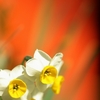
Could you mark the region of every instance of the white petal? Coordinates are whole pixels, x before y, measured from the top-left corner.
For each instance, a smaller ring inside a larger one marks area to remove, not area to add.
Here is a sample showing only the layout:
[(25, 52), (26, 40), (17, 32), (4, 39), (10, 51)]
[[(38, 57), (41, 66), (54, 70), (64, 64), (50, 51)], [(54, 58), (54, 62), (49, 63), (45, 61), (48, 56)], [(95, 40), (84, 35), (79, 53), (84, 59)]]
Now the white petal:
[(23, 67), (25, 67), (23, 65), (19, 65), (15, 67), (14, 67), (10, 73), (11, 80), (12, 79), (19, 77), (18, 76), (22, 75), (23, 71), (24, 71)]
[(35, 88), (32, 93), (32, 98), (36, 100), (43, 100), (43, 98), (44, 92), (40, 92), (37, 88)]
[(36, 84), (37, 89), (41, 92), (44, 92), (49, 86), (49, 85), (41, 83), (40, 79), (38, 77), (35, 82)]
[(2, 90), (7, 87), (10, 81), (9, 79), (0, 79), (0, 90)]
[(57, 70), (59, 74), (61, 68), (63, 64), (63, 63), (62, 59), (63, 55), (62, 53), (57, 53), (53, 58), (50, 63), (50, 65), (55, 67)]
[(23, 73), (26, 78), (33, 82), (35, 82), (33, 81), (37, 78), (34, 76), (29, 76), (26, 72), (26, 71)]
[(29, 90), (26, 90), (25, 94), (21, 97), (20, 96), (20, 100), (31, 100), (31, 94)]
[(9, 77), (10, 70), (0, 70), (0, 96), (1, 96), (8, 85), (10, 81), (10, 75)]
[(37, 49), (34, 54), (34, 58), (38, 59), (43, 65), (44, 67), (48, 65), (51, 60), (51, 58), (48, 54), (41, 50), (39, 50)]
[(26, 73), (30, 76), (35, 76), (39, 74), (40, 74), (41, 70), (42, 72), (43, 67), (42, 63), (35, 59), (31, 59), (27, 61), (26, 64)]
[(0, 69), (0, 78), (7, 78), (5, 79), (9, 78), (10, 74), (10, 70), (4, 69), (5, 70)]
[[(9, 95), (8, 91), (8, 87), (7, 87), (4, 92), (2, 96), (2, 99), (5, 100), (15, 100)], [(16, 98), (16, 100), (17, 100), (17, 99)]]
[(3, 94), (5, 90), (8, 85), (7, 84), (4, 88), (3, 84), (2, 87), (0, 83), (0, 96), (2, 96), (2, 94)]

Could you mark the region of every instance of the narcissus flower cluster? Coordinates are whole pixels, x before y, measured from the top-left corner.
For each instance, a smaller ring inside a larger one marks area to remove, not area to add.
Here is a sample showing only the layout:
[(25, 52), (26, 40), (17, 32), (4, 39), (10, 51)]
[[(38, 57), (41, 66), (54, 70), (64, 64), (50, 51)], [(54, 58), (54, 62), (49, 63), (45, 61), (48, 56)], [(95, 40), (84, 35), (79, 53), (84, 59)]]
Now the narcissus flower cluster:
[(49, 88), (51, 88), (52, 89), (54, 93), (59, 94), (62, 82), (64, 81), (64, 77), (60, 75), (59, 74), (61, 68), (63, 63), (62, 56), (63, 58), (63, 54), (61, 53), (56, 53), (52, 59), (48, 54), (41, 50), (39, 50), (37, 49), (34, 54), (34, 56), (27, 60), (25, 64), (26, 65), (19, 65), (14, 68), (15, 69), (9, 70), (5, 69), (5, 70), (0, 69), (0, 96), (2, 96), (2, 100), (42, 100), (44, 93), (45, 90)]

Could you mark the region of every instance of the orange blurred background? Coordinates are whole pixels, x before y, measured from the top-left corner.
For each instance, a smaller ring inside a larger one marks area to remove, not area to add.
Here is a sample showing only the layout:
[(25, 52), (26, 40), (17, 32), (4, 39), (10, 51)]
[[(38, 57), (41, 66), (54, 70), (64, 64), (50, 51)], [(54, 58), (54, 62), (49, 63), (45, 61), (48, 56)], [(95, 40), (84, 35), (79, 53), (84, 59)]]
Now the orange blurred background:
[(0, 0), (0, 68), (6, 68), (11, 69), (22, 62), (23, 58), (28, 55), (33, 56), (34, 52), (36, 49), (40, 49), (44, 51), (50, 55), (52, 58), (56, 52), (61, 52), (64, 54), (63, 61), (64, 59), (64, 64), (62, 68), (61, 73), (65, 78), (65, 80), (62, 86), (60, 94), (58, 95), (53, 94), (50, 90), (46, 91), (46, 93), (44, 97), (44, 100), (98, 100), (99, 98), (99, 83), (98, 85), (99, 77), (99, 55), (100, 57), (99, 50), (99, 25), (98, 20), (99, 22), (98, 11), (98, 2), (95, 0)]

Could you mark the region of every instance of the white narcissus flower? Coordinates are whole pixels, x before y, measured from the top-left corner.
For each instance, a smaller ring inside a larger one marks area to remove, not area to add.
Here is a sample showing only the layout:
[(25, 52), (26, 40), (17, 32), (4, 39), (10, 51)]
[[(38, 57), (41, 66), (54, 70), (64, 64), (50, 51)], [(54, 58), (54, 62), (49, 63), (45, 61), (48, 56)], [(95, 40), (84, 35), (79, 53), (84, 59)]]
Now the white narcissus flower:
[(58, 53), (52, 58), (47, 54), (41, 50), (39, 50), (37, 49), (34, 54), (34, 57), (30, 59), (26, 62), (26, 68), (22, 65), (17, 66), (13, 69), (11, 71), (9, 70), (0, 70), (0, 96), (2, 96), (2, 99), (5, 100), (41, 100), (43, 99), (44, 91), (49, 87), (51, 87), (53, 91), (57, 94), (59, 93), (61, 86), (61, 84), (64, 78), (62, 77), (64, 76), (59, 76), (59, 74), (61, 67), (63, 63), (62, 56), (63, 58), (63, 54), (62, 53)]
[(27, 75), (22, 72), (26, 69), (25, 68), (23, 65), (20, 65), (16, 67), (10, 72), (10, 78), (9, 76), (10, 81), (9, 82), (6, 86), (5, 88), (5, 92), (4, 90), (2, 94), (2, 99), (5, 100), (31, 100), (32, 97), (31, 94), (34, 89), (35, 85), (34, 87), (34, 77), (32, 78), (33, 80), (29, 80), (31, 79), (27, 78)]
[[(29, 77), (33, 77), (32, 76), (36, 77), (35, 83), (37, 88), (39, 92), (44, 92), (47, 88), (53, 86), (51, 85), (56, 86), (52, 84), (55, 83), (56, 78), (58, 78), (58, 75), (60, 70), (63, 63), (62, 56), (63, 58), (63, 54), (62, 53), (58, 53), (52, 58), (47, 54), (46, 53), (42, 51), (37, 49), (34, 54), (34, 57), (26, 62), (26, 72)], [(56, 94), (55, 90), (54, 91)], [(59, 83), (60, 85), (60, 82)]]
[(6, 99), (11, 100), (31, 100), (32, 96), (31, 98), (31, 92), (32, 92), (34, 88), (34, 84), (31, 83), (33, 82), (29, 80), (24, 76), (23, 75), (19, 77), (18, 78), (11, 81), (9, 85), (4, 92), (2, 96), (2, 99), (4, 100), (8, 100)]

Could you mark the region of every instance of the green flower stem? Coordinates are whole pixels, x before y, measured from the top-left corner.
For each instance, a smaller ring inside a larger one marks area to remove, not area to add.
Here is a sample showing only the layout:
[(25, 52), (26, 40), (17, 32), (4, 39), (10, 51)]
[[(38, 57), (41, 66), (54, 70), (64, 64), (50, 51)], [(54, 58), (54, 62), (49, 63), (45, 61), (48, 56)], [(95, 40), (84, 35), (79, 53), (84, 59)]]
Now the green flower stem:
[(2, 97), (0, 95), (0, 100), (2, 100)]

